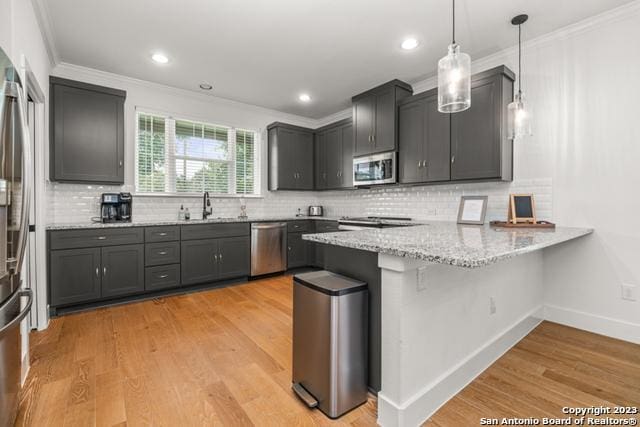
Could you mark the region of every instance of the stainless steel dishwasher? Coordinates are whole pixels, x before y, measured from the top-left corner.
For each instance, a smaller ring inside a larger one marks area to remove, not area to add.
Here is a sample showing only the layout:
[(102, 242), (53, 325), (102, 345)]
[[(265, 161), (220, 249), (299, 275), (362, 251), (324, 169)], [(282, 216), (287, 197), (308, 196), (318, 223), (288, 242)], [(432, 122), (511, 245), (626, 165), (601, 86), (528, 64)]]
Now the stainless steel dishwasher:
[(286, 246), (287, 224), (282, 222), (273, 222), (269, 223), (251, 223), (251, 276), (257, 276), (285, 271), (287, 267), (287, 253)]

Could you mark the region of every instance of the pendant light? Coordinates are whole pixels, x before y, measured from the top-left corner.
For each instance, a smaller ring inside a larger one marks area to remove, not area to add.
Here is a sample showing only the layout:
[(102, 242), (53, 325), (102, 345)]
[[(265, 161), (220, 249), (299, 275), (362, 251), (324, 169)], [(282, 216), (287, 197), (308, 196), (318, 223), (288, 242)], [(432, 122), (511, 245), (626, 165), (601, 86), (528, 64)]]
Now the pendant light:
[(511, 21), (512, 25), (518, 26), (518, 90), (512, 102), (508, 106), (508, 134), (510, 139), (516, 139), (525, 136), (529, 136), (532, 134), (531, 127), (531, 114), (526, 108), (524, 99), (524, 95), (521, 89), (521, 84), (522, 80), (521, 75), (521, 25), (525, 23), (528, 19), (528, 15), (525, 14), (514, 17)]
[(452, 0), (453, 11), (452, 16), (453, 20), (452, 31), (452, 42), (448, 48), (448, 54), (438, 61), (438, 111), (445, 113), (454, 113), (466, 110), (470, 107), (471, 103), (470, 82), (471, 78), (470, 67), (471, 58), (468, 54), (460, 52), (460, 47), (456, 44), (455, 35), (455, 0)]

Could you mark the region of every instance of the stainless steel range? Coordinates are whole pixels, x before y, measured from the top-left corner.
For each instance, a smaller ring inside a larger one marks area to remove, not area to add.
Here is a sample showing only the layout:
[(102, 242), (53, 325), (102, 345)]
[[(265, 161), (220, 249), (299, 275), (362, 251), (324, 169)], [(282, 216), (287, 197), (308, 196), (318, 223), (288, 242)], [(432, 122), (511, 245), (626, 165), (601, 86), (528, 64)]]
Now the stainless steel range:
[(367, 217), (344, 217), (339, 220), (339, 230), (349, 231), (376, 228), (385, 228), (407, 226), (411, 219), (406, 217), (385, 217), (369, 216)]

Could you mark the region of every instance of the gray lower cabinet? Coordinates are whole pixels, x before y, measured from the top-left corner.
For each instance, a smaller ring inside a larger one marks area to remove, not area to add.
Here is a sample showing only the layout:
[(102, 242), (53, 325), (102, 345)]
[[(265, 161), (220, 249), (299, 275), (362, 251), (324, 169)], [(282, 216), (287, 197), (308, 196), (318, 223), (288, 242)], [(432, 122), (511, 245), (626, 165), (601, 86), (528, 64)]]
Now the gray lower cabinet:
[(250, 275), (250, 237), (246, 236), (215, 239), (192, 240), (181, 242), (181, 285), (187, 285), (211, 282), (219, 280), (242, 277)]
[(55, 306), (66, 305), (99, 299), (101, 295), (101, 248), (82, 248), (74, 249), (50, 251), (50, 305)]
[(181, 283), (185, 285), (210, 282), (215, 280), (217, 276), (217, 265), (218, 243), (217, 239), (207, 239), (203, 240), (181, 241)]
[(50, 177), (51, 181), (124, 184), (124, 105), (126, 92), (118, 90), (54, 77), (50, 77)]
[(514, 74), (507, 68), (502, 66), (472, 76), (471, 89), (471, 106), (468, 110), (451, 115), (451, 180), (496, 180), (511, 181), (513, 176), (513, 141), (507, 138), (507, 107), (513, 98)]
[(167, 265), (148, 267), (145, 270), (145, 290), (149, 291), (158, 290), (176, 287), (180, 285), (181, 278), (180, 277), (180, 264), (175, 264), (171, 265)]
[(137, 245), (115, 246), (106, 247), (102, 248), (102, 297), (105, 298), (127, 295), (141, 292), (145, 290), (144, 271), (144, 245), (139, 244)]
[(244, 237), (234, 237), (218, 239), (218, 250), (219, 254), (218, 263), (218, 279), (226, 279), (249, 276), (250, 272), (250, 236)]
[(287, 260), (287, 266), (289, 269), (309, 266), (311, 263), (310, 251), (311, 243), (301, 238), (304, 233), (299, 233), (288, 233), (287, 240), (287, 247), (288, 251)]
[(269, 190), (314, 190), (314, 135), (313, 130), (277, 122), (268, 126), (269, 180)]
[(437, 108), (437, 89), (404, 99), (398, 107), (399, 177), (399, 182), (408, 184), (443, 181), (448, 181), (450, 177), (450, 137), (451, 115), (440, 113)]

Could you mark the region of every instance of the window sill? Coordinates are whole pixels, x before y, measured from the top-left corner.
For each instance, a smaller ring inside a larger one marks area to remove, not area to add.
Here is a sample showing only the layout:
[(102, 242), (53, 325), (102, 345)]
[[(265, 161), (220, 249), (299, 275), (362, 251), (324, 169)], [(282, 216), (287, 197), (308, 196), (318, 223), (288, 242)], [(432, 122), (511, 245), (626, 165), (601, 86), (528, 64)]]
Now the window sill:
[[(203, 197), (203, 193), (147, 193), (141, 192), (139, 193), (133, 193), (133, 197), (164, 198), (197, 198), (201, 199)], [(243, 199), (241, 198), (250, 199), (261, 199), (265, 197), (259, 194), (259, 195), (252, 194), (250, 195), (239, 195), (217, 194), (210, 193), (209, 195), (211, 199)]]

